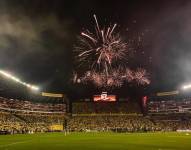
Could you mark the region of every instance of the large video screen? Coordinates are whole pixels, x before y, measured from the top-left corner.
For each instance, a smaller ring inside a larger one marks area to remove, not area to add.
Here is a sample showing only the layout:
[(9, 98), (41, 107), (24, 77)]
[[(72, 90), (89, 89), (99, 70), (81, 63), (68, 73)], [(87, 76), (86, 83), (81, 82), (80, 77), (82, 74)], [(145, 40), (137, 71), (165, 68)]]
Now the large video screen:
[(116, 101), (116, 95), (106, 95), (108, 94), (103, 92), (101, 95), (94, 95), (93, 99), (95, 102), (100, 101), (104, 101), (111, 102)]

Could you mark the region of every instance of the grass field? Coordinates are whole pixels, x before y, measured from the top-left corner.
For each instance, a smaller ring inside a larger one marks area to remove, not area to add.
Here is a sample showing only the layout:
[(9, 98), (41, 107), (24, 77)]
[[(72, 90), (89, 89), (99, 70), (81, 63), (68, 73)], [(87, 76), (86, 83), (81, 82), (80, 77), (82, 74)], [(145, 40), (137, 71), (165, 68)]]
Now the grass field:
[(49, 133), (45, 134), (21, 135), (0, 135), (0, 150), (191, 150), (191, 135), (187, 135), (184, 133), (72, 133), (66, 136), (62, 133)]

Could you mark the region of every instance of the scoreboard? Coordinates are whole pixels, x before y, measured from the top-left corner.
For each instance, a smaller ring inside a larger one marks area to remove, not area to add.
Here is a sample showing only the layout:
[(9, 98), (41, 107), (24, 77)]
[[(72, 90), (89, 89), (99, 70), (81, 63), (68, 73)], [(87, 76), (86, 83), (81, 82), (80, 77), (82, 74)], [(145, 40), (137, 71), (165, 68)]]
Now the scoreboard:
[(107, 92), (102, 92), (102, 94), (100, 95), (94, 95), (93, 97), (93, 101), (97, 102), (98, 101), (111, 102), (117, 101), (116, 100), (116, 95), (108, 95)]

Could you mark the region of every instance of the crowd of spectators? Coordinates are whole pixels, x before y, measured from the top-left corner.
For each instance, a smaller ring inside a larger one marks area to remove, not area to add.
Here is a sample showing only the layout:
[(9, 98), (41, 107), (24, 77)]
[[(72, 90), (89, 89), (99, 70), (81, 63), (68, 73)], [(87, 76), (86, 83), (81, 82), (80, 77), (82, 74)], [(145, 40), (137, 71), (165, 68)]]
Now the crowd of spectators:
[(16, 133), (26, 133), (45, 132), (49, 132), (51, 131), (50, 127), (52, 126), (50, 125), (63, 125), (64, 121), (64, 117), (63, 115), (49, 114), (31, 113), (33, 114), (23, 114), (25, 113), (18, 114), (7, 112), (0, 111), (0, 132), (3, 133), (15, 134)]
[[(191, 130), (191, 118), (182, 119), (180, 116), (172, 118), (168, 116), (161, 117), (155, 116), (150, 116), (132, 115), (111, 115), (78, 115), (67, 118), (67, 130), (72, 131), (80, 132), (87, 131), (85, 132), (92, 131), (103, 131), (126, 132), (147, 132), (166, 131), (189, 130)], [(51, 132), (51, 125), (65, 125), (65, 117), (61, 115), (51, 114), (35, 114), (37, 113), (29, 114), (13, 114), (9, 112), (0, 112), (0, 132), (15, 133), (24, 133), (47, 132)]]
[(127, 132), (145, 132), (164, 131), (168, 131), (187, 130), (191, 130), (191, 119), (187, 118), (186, 120), (182, 120), (180, 116), (180, 118), (173, 119), (170, 119), (169, 116), (165, 116), (165, 118), (169, 118), (164, 120), (164, 117), (161, 119), (153, 117), (147, 116), (148, 117), (141, 116), (115, 115), (117, 116), (109, 115), (105, 116), (101, 115), (97, 116), (74, 116), (70, 119), (68, 123), (68, 127), (70, 131), (106, 131)]
[(46, 132), (51, 131), (50, 127), (52, 126), (50, 125), (58, 125), (58, 124), (63, 126), (64, 118), (66, 110), (66, 105), (64, 104), (38, 103), (34, 103), (30, 101), (26, 101), (14, 99), (11, 99), (0, 97), (0, 133), (13, 133), (11, 134), (18, 133), (27, 133), (42, 132)]
[(56, 113), (56, 112), (60, 113), (64, 113), (66, 110), (66, 105), (64, 104), (55, 104), (39, 103), (33, 103), (33, 102), (14, 99), (9, 99), (1, 97), (0, 98), (0, 109), (6, 110), (21, 111), (36, 112), (40, 111), (38, 112), (51, 112), (49, 113), (53, 112)]
[(173, 98), (169, 97), (171, 98), (167, 98), (164, 100), (150, 100), (148, 104), (148, 112), (151, 113), (190, 113), (191, 111), (191, 99), (189, 98), (181, 98), (177, 100), (178, 99), (171, 97)]
[(151, 129), (153, 123), (148, 119), (142, 117), (136, 116), (118, 115), (115, 116), (111, 115), (111, 116), (109, 115), (105, 116), (101, 115), (99, 116), (73, 116), (68, 122), (68, 129), (71, 131), (116, 131), (121, 132), (126, 131), (130, 132), (141, 131), (148, 131), (153, 129)]
[(186, 130), (191, 130), (191, 118), (190, 114), (184, 113), (180, 114), (165, 114), (150, 116), (150, 121), (151, 119), (153, 123), (154, 122), (157, 126), (160, 126), (161, 130), (168, 131)]
[[(84, 131), (103, 131), (126, 132), (145, 132), (168, 131), (187, 130), (191, 130), (191, 115), (188, 113), (184, 114), (184, 112), (177, 114), (170, 114), (166, 113), (162, 114), (155, 114), (144, 116), (141, 112), (140, 107), (138, 103), (126, 102), (103, 102), (99, 103), (91, 102), (80, 102), (72, 104), (72, 116), (65, 114), (66, 104), (46, 104), (34, 103), (27, 101), (22, 101), (3, 98), (0, 98), (0, 133), (24, 133), (47, 132), (51, 132), (52, 130), (51, 126), (56, 125), (60, 125), (69, 131), (83, 132)], [(154, 106), (163, 107), (164, 102), (157, 102), (151, 104)], [(166, 106), (170, 106), (169, 102), (165, 102)], [(180, 104), (175, 104), (172, 106), (179, 105)]]
[[(141, 116), (138, 114), (142, 114), (140, 106), (138, 103), (128, 102), (101, 103), (85, 102), (74, 103), (72, 106), (73, 117), (68, 121), (68, 126), (69, 130), (74, 131), (108, 131), (127, 132), (131, 132), (164, 131), (168, 131), (187, 130), (191, 130), (191, 116), (187, 113), (189, 109), (187, 109), (191, 106), (191, 102), (189, 99), (185, 99), (181, 101), (175, 101), (171, 100), (165, 101), (151, 101), (149, 104), (149, 115), (145, 116)], [(157, 112), (155, 116), (150, 115), (151, 112)], [(185, 117), (185, 112), (189, 116)], [(179, 115), (175, 113), (175, 112), (179, 112)], [(127, 115), (131, 113), (133, 115)]]

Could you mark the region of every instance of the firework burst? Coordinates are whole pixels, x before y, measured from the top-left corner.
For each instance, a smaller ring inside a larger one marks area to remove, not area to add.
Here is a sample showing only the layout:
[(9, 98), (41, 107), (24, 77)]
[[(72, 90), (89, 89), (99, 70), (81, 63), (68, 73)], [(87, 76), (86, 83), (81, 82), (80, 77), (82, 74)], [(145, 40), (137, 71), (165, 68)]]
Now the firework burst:
[(145, 85), (150, 84), (150, 80), (149, 79), (148, 74), (145, 69), (139, 68), (138, 67), (137, 71), (134, 72), (134, 78), (137, 83), (141, 85)]
[(102, 72), (90, 71), (84, 72), (86, 73), (82, 76), (78, 78), (77, 79), (75, 74), (74, 78), (78, 84), (80, 82), (84, 83), (88, 83), (90, 82), (97, 86), (99, 88), (108, 88), (108, 87), (112, 88), (116, 87), (120, 87), (126, 82), (135, 82), (139, 85), (145, 85), (150, 84), (150, 80), (149, 79), (148, 74), (145, 69), (140, 68), (135, 71), (129, 70), (131, 69), (125, 69), (127, 70), (123, 71), (123, 68), (117, 68), (119, 69), (114, 69), (110, 70), (109, 75), (106, 75), (106, 74)]
[(120, 60), (124, 59), (127, 54), (127, 43), (124, 42), (120, 36), (120, 34), (116, 32), (115, 31), (117, 24), (114, 24), (113, 26), (106, 28), (101, 29), (98, 23), (96, 16), (94, 15), (95, 22), (96, 24), (95, 29), (95, 33), (91, 33), (90, 31), (82, 32), (80, 37), (79, 40), (80, 40), (79, 45), (75, 48), (78, 54), (78, 58), (80, 62), (91, 62), (90, 64), (90, 68), (97, 69), (100, 71), (106, 72), (107, 74), (109, 73), (109, 69), (113, 66), (114, 62), (120, 61)]

